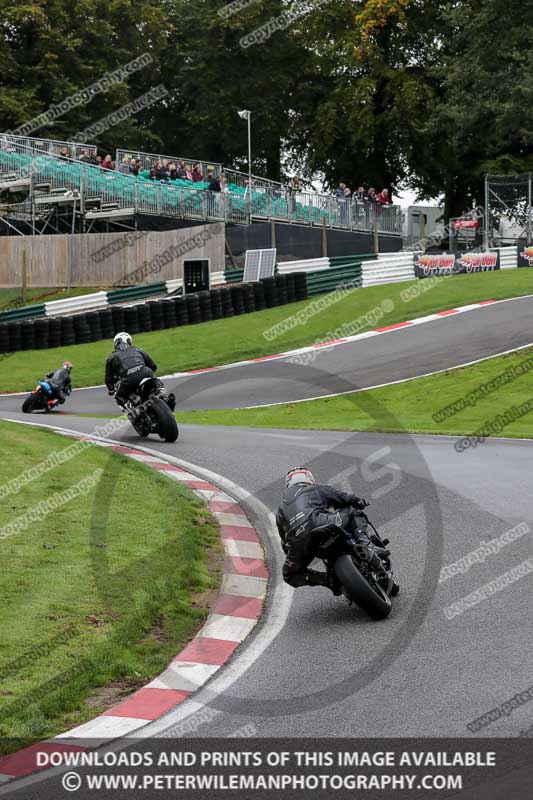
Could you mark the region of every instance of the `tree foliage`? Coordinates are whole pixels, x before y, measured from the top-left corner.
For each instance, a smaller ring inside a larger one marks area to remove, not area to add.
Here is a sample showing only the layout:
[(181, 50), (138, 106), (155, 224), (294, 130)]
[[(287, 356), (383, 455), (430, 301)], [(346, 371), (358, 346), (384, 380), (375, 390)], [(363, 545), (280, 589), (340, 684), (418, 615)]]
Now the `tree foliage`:
[[(445, 193), (447, 213), (458, 214), (480, 198), (484, 172), (522, 172), (533, 168), (533, 6), (529, 0), (303, 0), (254, 0), (241, 10), (225, 16), (219, 0), (0, 0), (0, 130), (15, 128), (147, 51), (153, 63), (35, 133), (43, 137), (68, 138), (162, 82), (170, 94), (163, 100), (103, 133), (98, 144), (108, 152), (121, 145), (186, 155), (244, 167), (247, 161), (247, 126), (236, 114), (241, 107), (251, 109), (254, 171), (279, 179), (287, 154), (302, 173), (322, 175), (330, 188), (342, 179), (354, 189), (359, 185), (395, 188), (407, 183), (425, 198)], [(276, 24), (265, 41), (243, 48), (241, 38), (290, 9), (302, 12), (288, 24)]]

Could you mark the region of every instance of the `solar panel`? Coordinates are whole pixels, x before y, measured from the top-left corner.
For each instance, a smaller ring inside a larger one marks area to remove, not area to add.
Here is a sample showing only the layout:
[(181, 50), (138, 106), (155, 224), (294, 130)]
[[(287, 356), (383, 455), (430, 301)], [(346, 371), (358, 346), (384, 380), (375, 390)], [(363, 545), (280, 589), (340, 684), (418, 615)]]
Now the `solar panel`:
[(243, 281), (250, 282), (261, 280), (260, 279), (274, 275), (277, 255), (277, 251), (274, 247), (273, 249), (249, 250), (246, 251), (245, 267)]

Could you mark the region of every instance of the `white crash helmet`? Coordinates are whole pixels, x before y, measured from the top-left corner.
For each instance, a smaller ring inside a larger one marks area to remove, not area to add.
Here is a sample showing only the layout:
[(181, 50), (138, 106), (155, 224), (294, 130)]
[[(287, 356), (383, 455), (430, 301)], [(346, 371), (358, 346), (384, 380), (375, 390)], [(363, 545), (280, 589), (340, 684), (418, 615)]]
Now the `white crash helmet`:
[(120, 332), (115, 335), (113, 342), (114, 349), (125, 349), (132, 345), (132, 338), (129, 333), (125, 332)]
[(306, 484), (308, 485), (317, 483), (311, 471), (303, 467), (298, 467), (290, 470), (287, 474), (285, 480), (285, 488), (287, 489), (298, 484)]

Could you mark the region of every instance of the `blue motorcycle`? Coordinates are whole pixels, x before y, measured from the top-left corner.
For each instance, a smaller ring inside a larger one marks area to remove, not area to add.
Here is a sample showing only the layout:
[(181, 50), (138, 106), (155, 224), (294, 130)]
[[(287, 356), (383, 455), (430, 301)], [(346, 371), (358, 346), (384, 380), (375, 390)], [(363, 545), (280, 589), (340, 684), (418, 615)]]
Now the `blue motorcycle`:
[(36, 410), (43, 410), (49, 413), (58, 403), (58, 399), (54, 395), (53, 389), (48, 381), (40, 380), (37, 386), (32, 392), (24, 401), (22, 407), (23, 413), (30, 413)]

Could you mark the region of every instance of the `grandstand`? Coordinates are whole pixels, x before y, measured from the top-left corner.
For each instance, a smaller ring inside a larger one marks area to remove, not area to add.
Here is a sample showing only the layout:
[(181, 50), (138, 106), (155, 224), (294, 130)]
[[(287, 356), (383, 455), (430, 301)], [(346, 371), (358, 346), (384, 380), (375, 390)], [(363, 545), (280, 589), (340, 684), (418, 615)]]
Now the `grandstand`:
[[(219, 221), (236, 225), (247, 225), (255, 221), (272, 221), (342, 229), (348, 231), (371, 231), (376, 224), (379, 232), (397, 234), (401, 233), (401, 212), (398, 206), (383, 207), (354, 199), (351, 203), (341, 203), (332, 195), (298, 191), (290, 197), (282, 184), (259, 177), (253, 178), (251, 194), (246, 177), (239, 171), (223, 168), (228, 180), (228, 193), (209, 192), (207, 183), (179, 179), (166, 183), (149, 179), (149, 164), (163, 157), (156, 154), (117, 150), (117, 164), (126, 156), (140, 158), (145, 168), (136, 177), (79, 161), (79, 154), (85, 149), (94, 150), (96, 145), (36, 139), (3, 134), (0, 138), (0, 190), (15, 201), (4, 205), (0, 218), (12, 233), (90, 232), (99, 220), (108, 226), (133, 227), (139, 215), (204, 222)], [(222, 169), (221, 165), (203, 161), (204, 168)], [(175, 161), (183, 160), (177, 157), (164, 156)]]

